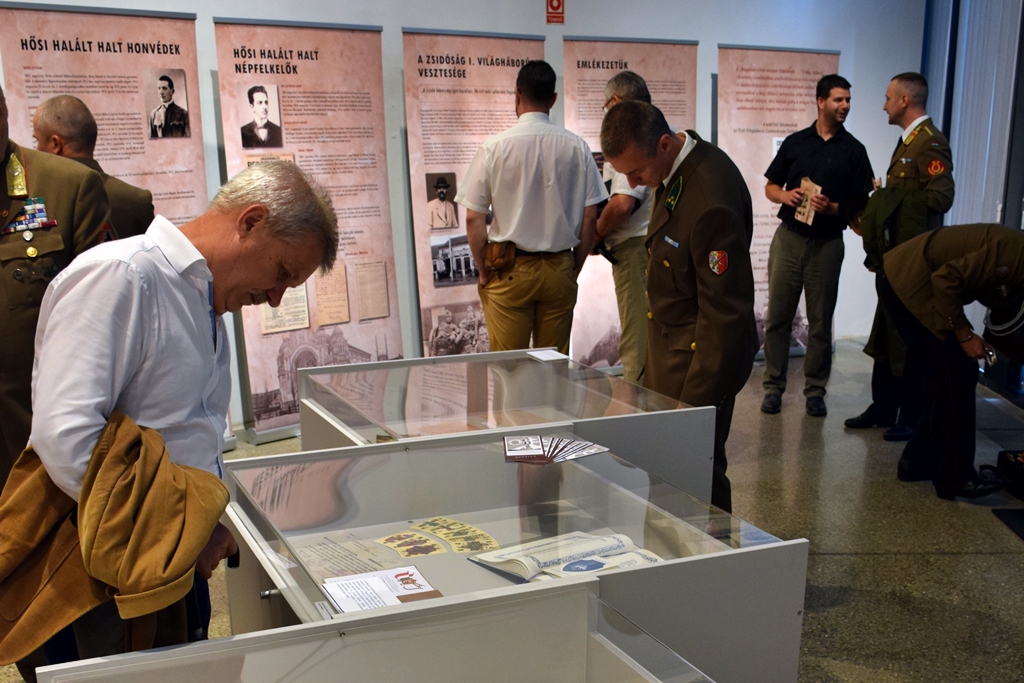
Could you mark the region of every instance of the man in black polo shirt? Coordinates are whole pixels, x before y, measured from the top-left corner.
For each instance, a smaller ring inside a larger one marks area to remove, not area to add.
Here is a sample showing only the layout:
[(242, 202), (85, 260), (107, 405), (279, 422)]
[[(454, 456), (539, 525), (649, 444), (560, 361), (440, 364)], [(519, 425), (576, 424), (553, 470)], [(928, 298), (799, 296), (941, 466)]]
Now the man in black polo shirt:
[[(777, 216), (781, 221), (771, 244), (768, 263), (769, 295), (764, 348), (765, 359), (763, 412), (771, 414), (781, 411), (781, 394), (785, 391), (792, 326), (802, 289), (805, 293), (809, 329), (805, 367), (805, 393), (807, 414), (820, 417), (827, 414), (824, 398), (831, 367), (832, 324), (844, 251), (842, 232), (848, 224), (847, 205), (853, 198), (871, 191), (873, 174), (864, 146), (845, 130), (843, 125), (850, 108), (850, 82), (834, 73), (820, 78), (816, 88), (817, 119), (811, 126), (787, 137), (765, 175), (768, 180), (765, 191), (768, 200), (782, 205)], [(801, 186), (804, 177), (822, 189), (809, 199), (809, 207), (814, 213), (810, 223), (799, 221), (796, 214), (806, 195)]]

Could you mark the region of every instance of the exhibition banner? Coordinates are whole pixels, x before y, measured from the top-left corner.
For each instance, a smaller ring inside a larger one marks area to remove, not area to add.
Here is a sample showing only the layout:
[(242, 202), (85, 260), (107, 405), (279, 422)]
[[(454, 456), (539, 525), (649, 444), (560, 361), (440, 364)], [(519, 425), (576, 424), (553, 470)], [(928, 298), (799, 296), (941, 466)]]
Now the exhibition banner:
[(481, 143), (517, 123), (514, 100), (516, 75), (524, 63), (544, 57), (543, 36), (515, 36), (403, 29), (405, 93), (414, 238), (424, 351), (426, 356), (449, 355), (488, 351), (488, 338), (477, 290), (478, 271), (467, 242), (464, 209), (453, 202), (461, 180)]
[[(606, 82), (622, 70), (633, 71), (644, 78), (651, 93), (652, 103), (664, 113), (670, 125), (679, 130), (696, 128), (697, 41), (656, 42), (647, 40), (576, 37), (566, 36), (564, 40), (564, 99), (565, 127), (586, 139), (602, 172), (604, 163), (600, 143), (600, 130), (604, 115)], [(574, 359), (591, 366), (614, 366), (620, 364), (618, 344), (621, 333), (611, 264), (605, 257), (591, 255), (579, 276), (579, 292), (574, 314), (570, 352)]]
[[(817, 81), (824, 75), (838, 72), (840, 53), (833, 51), (816, 51), (775, 48), (719, 45), (718, 77), (718, 144), (735, 162), (747, 183), (752, 200), (754, 225), (751, 258), (755, 281), (755, 312), (760, 340), (763, 345), (768, 299), (767, 264), (770, 244), (780, 221), (777, 217), (779, 207), (765, 197), (765, 173), (786, 136), (815, 123), (817, 116), (815, 92)], [(791, 346), (798, 354), (806, 349), (807, 337), (806, 308), (802, 298), (794, 321)]]
[(40, 5), (32, 9), (0, 5), (0, 44), (11, 139), (22, 146), (34, 148), (32, 121), (36, 108), (50, 97), (67, 94), (80, 98), (92, 112), (99, 127), (95, 158), (107, 173), (151, 192), (156, 212), (179, 226), (206, 210), (207, 197), (195, 34), (195, 15), (146, 12), (135, 15), (105, 10)]
[[(340, 244), (335, 267), (329, 275), (314, 274), (304, 286), (290, 290), (277, 309), (265, 305), (244, 308), (240, 315), (239, 355), (246, 428), (261, 433), (277, 429), (283, 437), (298, 423), (298, 368), (402, 358), (386, 155), (381, 28), (328, 25), (258, 24), (251, 21), (215, 18), (220, 99), (228, 177), (263, 159), (279, 159), (298, 164), (329, 191), (339, 220)], [(258, 442), (274, 437), (257, 435)]]

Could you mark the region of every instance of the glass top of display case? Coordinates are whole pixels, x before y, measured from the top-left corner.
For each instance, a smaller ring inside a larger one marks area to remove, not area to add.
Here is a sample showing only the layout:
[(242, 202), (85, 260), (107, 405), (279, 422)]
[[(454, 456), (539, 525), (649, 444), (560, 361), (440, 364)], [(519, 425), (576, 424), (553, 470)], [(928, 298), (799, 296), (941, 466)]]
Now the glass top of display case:
[[(668, 560), (775, 542), (776, 538), (713, 507), (606, 452), (554, 464), (537, 465), (507, 462), (504, 442), (493, 442), (481, 435), (468, 444), (465, 438), (449, 439), (445, 445), (421, 443), (411, 446), (384, 444), (351, 451), (323, 451), (274, 460), (275, 464), (239, 461), (228, 464), (237, 503), (265, 543), (264, 551), (296, 578), (302, 576), (332, 598), (332, 607), (346, 611), (342, 602), (352, 586), (331, 585), (377, 573), (401, 602), (441, 596), (453, 596), (520, 583), (636, 567)], [(575, 438), (571, 432), (549, 428), (543, 437)]]
[(682, 407), (678, 401), (563, 357), (545, 362), (536, 358), (537, 352), (517, 351), (303, 370), (302, 399), (314, 402), (369, 443), (514, 426), (670, 410)]
[(371, 680), (377, 683), (444, 683), (467, 680), (512, 681), (563, 681), (567, 683), (712, 683), (708, 677), (581, 585), (577, 584), (565, 590), (523, 593), (510, 599), (484, 601), (458, 610), (412, 613), (388, 620), (354, 619), (199, 643), (183, 647), (95, 659), (39, 669), (40, 683), (81, 681), (179, 683), (201, 680), (236, 681), (240, 683), (333, 683), (339, 680)]

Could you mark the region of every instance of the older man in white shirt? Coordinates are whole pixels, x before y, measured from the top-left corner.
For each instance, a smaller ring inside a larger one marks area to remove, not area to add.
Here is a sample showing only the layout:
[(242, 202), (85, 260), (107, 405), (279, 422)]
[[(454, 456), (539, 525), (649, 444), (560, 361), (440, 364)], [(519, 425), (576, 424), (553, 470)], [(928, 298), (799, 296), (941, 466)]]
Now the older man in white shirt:
[[(608, 198), (591, 151), (584, 140), (550, 121), (549, 112), (556, 99), (554, 70), (544, 61), (532, 61), (523, 66), (517, 78), (515, 100), (518, 124), (486, 141), (476, 153), (455, 200), (467, 209), (467, 236), (479, 273), (478, 290), (486, 319), (491, 351), (528, 348), (532, 335), (534, 347), (552, 346), (567, 353), (577, 290), (576, 278), (593, 244), (597, 213), (596, 205)], [(488, 270), (485, 251), (502, 251), (515, 262)], [(488, 230), (486, 215), (492, 206), (495, 219)]]
[[(292, 163), (272, 162), (250, 166), (221, 189), (206, 213), (178, 228), (159, 215), (144, 235), (100, 245), (82, 254), (51, 282), (44, 297), (38, 324), (32, 386), (33, 418), (30, 442), (55, 485), (78, 501), (85, 473), (99, 436), (113, 410), (162, 435), (171, 461), (223, 475), (222, 444), (230, 391), (229, 350), (223, 313), (266, 302), (276, 307), (287, 288), (301, 286), (318, 267), (325, 272), (333, 266), (338, 245), (337, 220), (327, 193)], [(111, 601), (82, 617), (74, 626), (80, 657), (111, 655), (124, 647), (123, 626)], [(225, 527), (219, 524), (197, 560), (196, 576), (206, 580), (220, 561), (235, 552), (236, 543)]]

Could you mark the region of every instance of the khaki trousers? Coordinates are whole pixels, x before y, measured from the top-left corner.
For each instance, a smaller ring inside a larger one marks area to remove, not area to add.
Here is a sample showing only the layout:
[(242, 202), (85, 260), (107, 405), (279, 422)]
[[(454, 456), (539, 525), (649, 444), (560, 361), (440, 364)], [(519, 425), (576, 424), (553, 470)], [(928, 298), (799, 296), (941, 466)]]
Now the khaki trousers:
[(612, 268), (621, 328), (621, 335), (618, 347), (620, 357), (624, 370), (624, 379), (637, 383), (646, 360), (647, 346), (647, 305), (646, 292), (648, 255), (645, 246), (646, 237), (638, 236), (611, 247), (610, 251), (617, 261)]
[(535, 254), (518, 252), (513, 268), (493, 274), (485, 287), (477, 287), (487, 325), (491, 351), (511, 350), (529, 348), (532, 335), (534, 348), (555, 347), (561, 352), (567, 354), (578, 287), (576, 281), (574, 259), (571, 250), (554, 254)]

